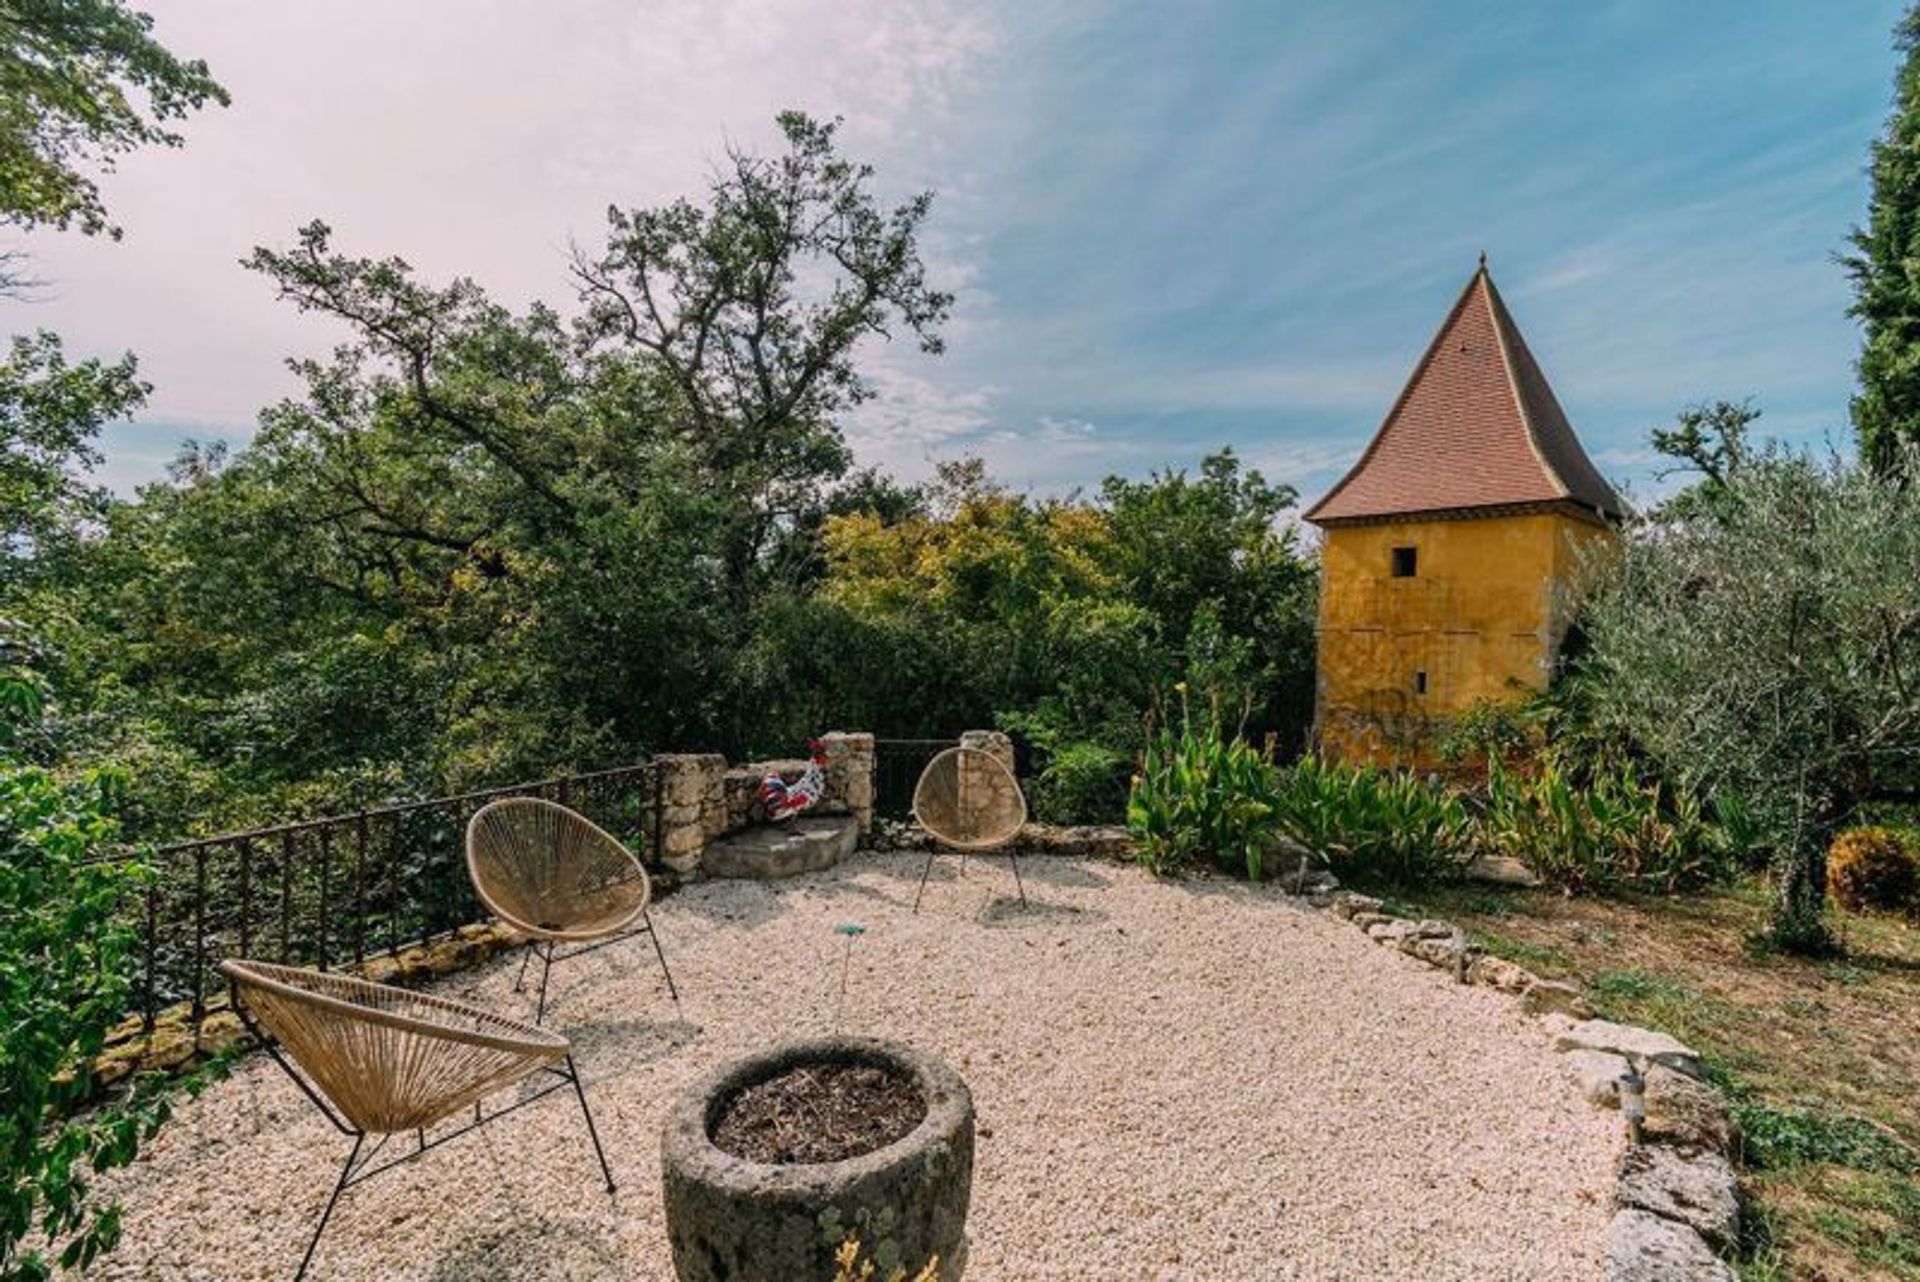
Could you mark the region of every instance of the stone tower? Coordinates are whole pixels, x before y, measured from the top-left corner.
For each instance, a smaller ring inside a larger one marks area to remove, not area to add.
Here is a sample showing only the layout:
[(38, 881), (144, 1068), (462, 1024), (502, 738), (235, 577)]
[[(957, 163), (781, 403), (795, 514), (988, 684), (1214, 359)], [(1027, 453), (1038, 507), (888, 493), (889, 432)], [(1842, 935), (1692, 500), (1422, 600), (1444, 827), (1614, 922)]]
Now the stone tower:
[(1437, 740), (1460, 713), (1485, 700), (1508, 699), (1546, 685), (1566, 629), (1563, 587), (1577, 570), (1588, 545), (1611, 541), (1624, 505), (1587, 456), (1495, 287), (1483, 257), (1380, 427), (1354, 467), (1305, 516), (1323, 531), (1315, 732), (1321, 751), (1342, 759), (1406, 765), (1427, 765)]

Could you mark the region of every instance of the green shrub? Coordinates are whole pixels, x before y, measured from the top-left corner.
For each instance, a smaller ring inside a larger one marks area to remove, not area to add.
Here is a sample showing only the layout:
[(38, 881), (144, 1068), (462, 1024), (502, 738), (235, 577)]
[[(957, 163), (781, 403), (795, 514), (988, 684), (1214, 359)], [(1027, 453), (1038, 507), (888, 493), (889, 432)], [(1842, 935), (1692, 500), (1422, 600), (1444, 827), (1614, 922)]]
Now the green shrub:
[(1840, 905), (1853, 911), (1874, 910), (1913, 913), (1920, 909), (1920, 862), (1911, 839), (1900, 831), (1885, 827), (1861, 827), (1843, 832), (1834, 839), (1827, 858), (1827, 888)]
[(1035, 816), (1045, 822), (1063, 824), (1110, 823), (1124, 816), (1127, 808), (1126, 755), (1103, 744), (1077, 741), (1052, 752), (1030, 789)]
[(1455, 718), (1437, 745), (1439, 759), (1449, 767), (1474, 767), (1492, 757), (1508, 763), (1537, 754), (1545, 743), (1549, 711), (1542, 696), (1527, 699), (1480, 699)]
[(1310, 753), (1279, 774), (1276, 821), (1283, 833), (1327, 858), (1339, 875), (1365, 881), (1410, 885), (1433, 881), (1454, 874), (1471, 854), (1472, 821), (1463, 801), (1452, 790), (1409, 773), (1326, 761)]
[(1268, 753), (1225, 731), (1217, 707), (1197, 724), (1186, 704), (1186, 684), (1176, 686), (1183, 703), (1178, 727), (1164, 726), (1150, 738), (1141, 771), (1133, 783), (1127, 806), (1128, 824), (1136, 838), (1137, 859), (1158, 874), (1174, 873), (1206, 858), (1222, 869), (1258, 880), (1263, 876), (1265, 857), (1275, 840), (1278, 778)]
[(1520, 859), (1549, 883), (1572, 892), (1622, 885), (1667, 891), (1724, 877), (1735, 859), (1731, 805), (1712, 818), (1691, 794), (1669, 793), (1657, 784), (1643, 782), (1627, 764), (1596, 770), (1583, 786), (1562, 766), (1550, 762), (1529, 775), (1511, 771), (1496, 758), (1490, 760), (1486, 795), (1478, 826), (1483, 847)]
[(93, 1089), (88, 1067), (129, 1005), (135, 941), (122, 900), (145, 876), (137, 864), (103, 858), (116, 836), (106, 812), (110, 789), (102, 778), (64, 787), (43, 769), (0, 769), (0, 1030), (0, 1282), (26, 1282), (51, 1277), (50, 1250), (63, 1268), (81, 1268), (112, 1247), (120, 1231), (116, 1208), (97, 1205), (88, 1175), (130, 1163), (138, 1145), (165, 1118), (165, 1103), (140, 1092), (80, 1117), (74, 1113)]

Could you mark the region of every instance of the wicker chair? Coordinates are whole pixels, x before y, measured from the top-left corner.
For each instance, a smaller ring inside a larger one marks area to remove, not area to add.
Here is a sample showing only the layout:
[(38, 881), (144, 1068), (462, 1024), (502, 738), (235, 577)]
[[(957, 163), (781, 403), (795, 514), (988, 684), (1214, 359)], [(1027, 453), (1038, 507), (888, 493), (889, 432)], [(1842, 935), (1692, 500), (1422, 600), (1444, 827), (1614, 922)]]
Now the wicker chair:
[[(543, 1021), (551, 965), (643, 932), (651, 938), (673, 1001), (678, 1004), (677, 990), (648, 913), (651, 885), (643, 866), (618, 840), (579, 814), (559, 804), (536, 798), (506, 798), (489, 803), (476, 812), (466, 830), (467, 867), (477, 895), (491, 912), (527, 937), (529, 949), (514, 991), (522, 990), (528, 965), (537, 953), (543, 962), (535, 1023)], [(556, 949), (565, 944), (584, 945), (556, 955)]]
[[(303, 1279), (334, 1209), (345, 1190), (547, 1095), (570, 1086), (577, 1097), (609, 1193), (615, 1186), (565, 1037), (458, 1002), (340, 975), (246, 960), (226, 960), (218, 967), (231, 984), (235, 1012), (278, 1064), (336, 1129), (354, 1141), (295, 1276)], [(482, 1112), (483, 1099), (540, 1074), (556, 1079), (487, 1115)], [(471, 1108), (471, 1121), (429, 1140), (425, 1130)], [(383, 1161), (379, 1158), (393, 1135), (413, 1132), (415, 1145)]]
[(1013, 841), (1027, 820), (1026, 800), (1012, 772), (995, 754), (967, 746), (943, 750), (930, 761), (916, 785), (912, 803), (913, 817), (938, 845), (930, 848), (913, 909), (917, 914), (935, 858), (942, 847), (959, 852), (963, 861), (968, 854), (1004, 850), (1011, 862), (1022, 907), (1027, 904)]

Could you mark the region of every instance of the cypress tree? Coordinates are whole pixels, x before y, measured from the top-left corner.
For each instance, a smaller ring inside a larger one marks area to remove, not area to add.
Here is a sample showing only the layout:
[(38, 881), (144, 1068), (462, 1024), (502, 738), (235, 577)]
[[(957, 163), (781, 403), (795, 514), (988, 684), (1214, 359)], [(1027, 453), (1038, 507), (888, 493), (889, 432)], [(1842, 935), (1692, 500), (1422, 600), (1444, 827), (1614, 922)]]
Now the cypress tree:
[(1855, 299), (1849, 313), (1863, 323), (1863, 346), (1858, 365), (1859, 389), (1850, 406), (1862, 458), (1883, 474), (1898, 467), (1900, 442), (1920, 440), (1920, 3), (1915, 3), (1895, 30), (1895, 45), (1904, 57), (1896, 79), (1894, 107), (1881, 136), (1871, 145), (1871, 193), (1867, 226), (1855, 229), (1850, 238), (1855, 252), (1842, 259), (1853, 279)]

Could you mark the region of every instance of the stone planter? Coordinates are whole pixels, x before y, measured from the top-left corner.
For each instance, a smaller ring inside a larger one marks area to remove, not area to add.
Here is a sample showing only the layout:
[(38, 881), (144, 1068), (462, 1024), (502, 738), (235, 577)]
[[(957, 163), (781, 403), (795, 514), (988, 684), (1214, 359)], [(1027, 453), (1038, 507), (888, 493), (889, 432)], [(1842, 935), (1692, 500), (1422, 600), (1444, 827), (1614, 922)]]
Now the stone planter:
[[(892, 1042), (846, 1037), (792, 1043), (724, 1065), (689, 1088), (670, 1111), (663, 1136), (662, 1163), (666, 1224), (680, 1282), (832, 1282), (834, 1251), (851, 1232), (887, 1274), (897, 1264), (912, 1274), (937, 1254), (943, 1282), (960, 1279), (965, 1263), (964, 1223), (969, 1203), (974, 1144), (974, 1114), (970, 1091), (941, 1059)], [(771, 1165), (738, 1158), (718, 1148), (710, 1139), (723, 1107), (738, 1092), (801, 1066), (839, 1063), (890, 1068), (914, 1079), (927, 1106), (926, 1116), (906, 1137), (875, 1151), (835, 1163)]]

